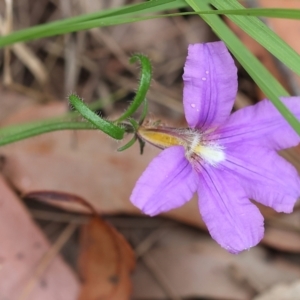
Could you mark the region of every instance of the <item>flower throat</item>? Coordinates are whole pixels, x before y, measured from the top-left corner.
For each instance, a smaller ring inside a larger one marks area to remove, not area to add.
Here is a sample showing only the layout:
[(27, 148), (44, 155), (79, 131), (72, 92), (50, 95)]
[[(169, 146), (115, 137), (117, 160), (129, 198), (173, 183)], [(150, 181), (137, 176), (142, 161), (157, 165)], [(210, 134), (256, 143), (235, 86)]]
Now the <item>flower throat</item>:
[(138, 136), (143, 140), (161, 149), (165, 149), (169, 147), (176, 146), (183, 146), (185, 150), (185, 156), (193, 165), (198, 162), (203, 163), (207, 163), (215, 167), (219, 163), (225, 160), (225, 156), (224, 147), (220, 145), (217, 141), (209, 141), (205, 140), (206, 134), (194, 129), (176, 128), (160, 126), (156, 127), (147, 127), (141, 126), (138, 131)]

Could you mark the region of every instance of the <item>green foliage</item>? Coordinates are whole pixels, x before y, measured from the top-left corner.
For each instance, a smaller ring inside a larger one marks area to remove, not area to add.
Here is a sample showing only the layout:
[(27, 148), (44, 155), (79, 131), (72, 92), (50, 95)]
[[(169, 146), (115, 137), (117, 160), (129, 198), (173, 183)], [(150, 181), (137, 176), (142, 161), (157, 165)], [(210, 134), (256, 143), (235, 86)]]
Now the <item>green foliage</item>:
[[(199, 14), (226, 44), (232, 53), (262, 90), (296, 131), (300, 134), (300, 125), (298, 121), (279, 100), (279, 96), (287, 96), (288, 94), (282, 86), (240, 41), (222, 20), (216, 15), (224, 14), (243, 30), (251, 36), (289, 68), (300, 75), (300, 58), (298, 54), (260, 20), (258, 16), (295, 19), (300, 19), (300, 11), (289, 9), (246, 9), (236, 0), (227, 1), (219, 0), (153, 0), (150, 1), (78, 16), (20, 30), (0, 38), (0, 47), (22, 42), (99, 27), (110, 26), (142, 21), (155, 18), (168, 17), (191, 14)], [(123, 129), (123, 121), (128, 121), (131, 128), (128, 132), (135, 132), (138, 123), (132, 123), (131, 116), (144, 101), (144, 109), (139, 124), (143, 121), (147, 112), (146, 93), (150, 85), (152, 71), (149, 59), (141, 55), (134, 55), (131, 62), (139, 61), (141, 65), (141, 78), (136, 96), (125, 112), (115, 122), (110, 122), (101, 118), (90, 109), (74, 94), (69, 97), (73, 105), (88, 122), (78, 121), (77, 117), (70, 116), (26, 124), (12, 126), (0, 129), (0, 146), (39, 134), (56, 130), (77, 129), (99, 129), (116, 139), (122, 139), (126, 131), (126, 125)], [(195, 12), (165, 14), (153, 14), (170, 9), (176, 9), (190, 6)], [(118, 150), (122, 151), (135, 142), (136, 136), (129, 143)]]
[(83, 102), (77, 95), (73, 94), (72, 94), (68, 97), (71, 104), (80, 114), (82, 116), (97, 128), (113, 138), (120, 140), (123, 139), (125, 131), (120, 127), (116, 125), (109, 121), (105, 120), (99, 116), (94, 112), (86, 105)]
[[(27, 138), (52, 131), (63, 130), (98, 129), (115, 139), (119, 140), (123, 139), (125, 132), (135, 133), (140, 125), (133, 119), (129, 117), (136, 111), (144, 101), (144, 106), (141, 117), (140, 123), (143, 121), (147, 113), (147, 105), (146, 94), (150, 86), (152, 75), (152, 67), (150, 61), (146, 56), (140, 54), (136, 54), (131, 57), (130, 62), (132, 63), (139, 61), (141, 65), (141, 74), (140, 83), (135, 98), (126, 111), (115, 122), (105, 120), (99, 116), (89, 107), (83, 103), (83, 102), (77, 95), (73, 94), (69, 96), (69, 100), (72, 106), (78, 113), (74, 113), (68, 114), (64, 117), (18, 125), (15, 125), (0, 129), (0, 146), (15, 142)], [(136, 136), (127, 144), (117, 150), (122, 151), (133, 145), (136, 140)], [(80, 116), (84, 117), (88, 122), (79, 121), (78, 118)], [(129, 120), (126, 125), (121, 122), (125, 120)], [(100, 108), (98, 104), (94, 109)]]
[(20, 30), (0, 38), (0, 47), (2, 47), (13, 44), (18, 42), (22, 42), (44, 38), (59, 35), (85, 30), (97, 27), (101, 27), (117, 25), (145, 20), (148, 18), (136, 18), (137, 15), (142, 14), (147, 14), (166, 9), (172, 9), (187, 6), (183, 0), (153, 0), (145, 3), (131, 5), (119, 8), (111, 9), (69, 18), (63, 20), (51, 22), (47, 24), (38, 25), (25, 29)]
[[(205, 21), (226, 44), (232, 53), (262, 90), (272, 102), (274, 105), (289, 123), (300, 136), (300, 123), (296, 118), (285, 106), (279, 99), (280, 96), (286, 96), (289, 94), (272, 75), (258, 60), (241, 42), (222, 20), (217, 15), (202, 15), (202, 17)], [(189, 5), (196, 11), (212, 10), (208, 2), (195, 0), (186, 0)], [(242, 17), (247, 26), (256, 28), (256, 36), (260, 35), (265, 36), (265, 30), (259, 30), (252, 19), (246, 17)], [(275, 39), (268, 39), (267, 42), (271, 44), (271, 48), (275, 48), (279, 38), (281, 40), (281, 47), (284, 44), (286, 49), (291, 48), (278, 37)], [(299, 56), (294, 56), (293, 59), (294, 63), (298, 63), (300, 66), (300, 61)], [(248, 28), (241, 22), (237, 22), (237, 25), (243, 29)], [(219, 5), (220, 1), (211, 0), (210, 2)], [(262, 22), (259, 27), (262, 28), (265, 26)], [(229, 1), (222, 1), (222, 3), (229, 3)], [(236, 1), (231, 0), (230, 3), (235, 3)], [(256, 17), (256, 21), (260, 21)]]
[[(145, 99), (146, 95), (147, 92), (150, 86), (152, 75), (152, 66), (149, 59), (145, 56), (140, 54), (134, 54), (130, 59), (130, 63), (135, 63), (133, 62), (139, 61), (141, 64), (141, 76), (139, 86), (135, 97), (133, 101), (124, 113), (124, 114), (119, 117), (116, 122), (120, 122), (130, 117), (139, 107)], [(145, 112), (142, 113), (145, 114)], [(147, 108), (147, 103), (146, 106)]]
[[(237, 16), (232, 14), (227, 16), (230, 19), (243, 30), (258, 42), (269, 51), (283, 63), (288, 67), (295, 72), (300, 75), (300, 63), (295, 64), (296, 61), (300, 62), (300, 58), (299, 54), (284, 42), (280, 37), (264, 24), (261, 20), (254, 16)], [(226, 1), (210, 0), (210, 3), (218, 9), (241, 9), (247, 12), (247, 10), (237, 1)]]
[(59, 119), (55, 119), (28, 123), (26, 124), (10, 126), (5, 128), (0, 129), (0, 146), (8, 144), (48, 132), (66, 130), (81, 130), (96, 129), (91, 123)]

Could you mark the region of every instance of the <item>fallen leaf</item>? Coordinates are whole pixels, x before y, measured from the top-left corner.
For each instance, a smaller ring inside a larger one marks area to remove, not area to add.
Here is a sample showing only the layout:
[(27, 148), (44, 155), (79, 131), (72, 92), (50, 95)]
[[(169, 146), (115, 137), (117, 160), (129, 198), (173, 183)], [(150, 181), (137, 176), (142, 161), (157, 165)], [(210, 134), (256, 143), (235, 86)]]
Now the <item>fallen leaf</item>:
[(73, 194), (66, 193), (62, 192), (52, 191), (34, 191), (36, 192), (32, 192), (24, 194), (23, 197), (25, 199), (32, 199), (40, 201), (52, 205), (56, 205), (62, 208), (68, 209), (68, 206), (78, 205), (78, 210), (86, 210), (87, 214), (88, 213), (97, 215), (97, 212), (93, 206), (86, 200)]
[(135, 260), (133, 251), (130, 246), (121, 234), (116, 231), (113, 227), (99, 217), (96, 210), (90, 204), (87, 200), (72, 194), (53, 191), (39, 191), (26, 194), (24, 197), (41, 201), (50, 204), (59, 203), (66, 204), (74, 203), (86, 208), (93, 217), (88, 224), (82, 226), (80, 248), (81, 246), (81, 253), (79, 257), (79, 268), (83, 281), (83, 285), (79, 299), (82, 300), (113, 299), (117, 300), (122, 299), (129, 299), (131, 292), (131, 285), (130, 274), (135, 266)]
[(0, 189), (1, 193), (0, 202), (0, 239), (1, 243), (0, 252), (0, 299), (23, 300), (27, 299), (34, 300), (72, 300), (76, 299), (79, 289), (79, 284), (75, 275), (59, 256), (51, 260), (45, 269), (38, 272), (42, 275), (38, 278), (35, 278), (37, 269), (42, 259), (48, 252), (50, 248), (49, 244), (41, 231), (32, 220), (26, 209), (8, 186), (2, 176), (0, 176)]
[(7, 90), (2, 87), (0, 87), (1, 98), (1, 102), (0, 119), (1, 121), (5, 119), (10, 115), (26, 108), (31, 107), (32, 107), (33, 103), (33, 101), (28, 97), (19, 94), (19, 93)]
[(133, 275), (134, 288), (133, 299), (170, 299), (172, 294), (178, 298), (201, 297), (211, 299), (225, 299), (238, 300), (251, 299), (256, 293), (271, 287), (276, 283), (287, 282), (298, 279), (300, 275), (299, 269), (290, 263), (281, 264), (279, 260), (271, 259), (263, 248), (258, 246), (238, 255), (232, 255), (222, 250), (216, 242), (198, 231), (182, 226), (169, 228), (167, 233), (155, 241), (150, 249), (140, 257), (139, 261), (141, 261)]
[(281, 215), (274, 218), (272, 217), (266, 220), (270, 226), (267, 226), (263, 240), (265, 244), (271, 247), (282, 251), (294, 253), (300, 253), (300, 210), (295, 210), (293, 214), (289, 215)]
[(267, 291), (256, 297), (252, 300), (295, 300), (299, 299), (300, 291), (300, 281), (298, 280), (291, 284), (280, 284), (276, 285)]
[(79, 258), (79, 270), (83, 280), (83, 286), (78, 300), (96, 300), (100, 299), (107, 300), (124, 300), (129, 299), (132, 291), (132, 285), (130, 275), (135, 266), (135, 260), (133, 251), (123, 236), (119, 233), (108, 223), (97, 217), (93, 217), (89, 223), (83, 226), (80, 243), (81, 250)]

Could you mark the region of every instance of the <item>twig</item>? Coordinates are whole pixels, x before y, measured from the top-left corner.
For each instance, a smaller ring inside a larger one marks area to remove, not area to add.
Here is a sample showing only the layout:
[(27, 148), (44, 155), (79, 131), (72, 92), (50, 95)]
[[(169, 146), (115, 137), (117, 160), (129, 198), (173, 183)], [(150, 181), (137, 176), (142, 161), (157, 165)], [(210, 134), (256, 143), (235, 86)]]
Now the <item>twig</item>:
[(177, 296), (177, 294), (173, 287), (170, 283), (168, 279), (163, 272), (162, 272), (157, 263), (151, 256), (147, 255), (148, 256), (144, 256), (141, 258), (146, 267), (150, 270), (152, 275), (155, 279), (157, 282), (165, 292), (167, 294), (167, 298), (169, 299), (176, 300), (181, 300), (181, 297)]
[[(1, 25), (3, 25), (3, 29), (2, 30), (5, 35), (9, 34), (12, 30), (13, 18), (13, 11), (12, 13), (13, 1), (11, 0), (5, 0), (6, 6), (6, 15), (5, 22)], [(5, 47), (4, 52), (4, 85), (10, 85), (12, 81), (10, 65), (11, 51), (10, 47)]]
[(31, 209), (30, 211), (32, 216), (36, 219), (50, 221), (55, 222), (68, 223), (83, 224), (87, 222), (90, 217), (82, 215), (83, 216), (77, 216), (73, 214), (69, 213), (53, 212), (43, 210), (35, 209)]
[(169, 228), (161, 227), (155, 230), (140, 243), (135, 249), (136, 257), (141, 259), (144, 264), (148, 269), (153, 277), (157, 282), (166, 294), (168, 299), (177, 300), (181, 299), (177, 294), (173, 287), (170, 283), (168, 279), (161, 270), (154, 259), (150, 256), (146, 254), (153, 245), (155, 243), (164, 235), (169, 232)]

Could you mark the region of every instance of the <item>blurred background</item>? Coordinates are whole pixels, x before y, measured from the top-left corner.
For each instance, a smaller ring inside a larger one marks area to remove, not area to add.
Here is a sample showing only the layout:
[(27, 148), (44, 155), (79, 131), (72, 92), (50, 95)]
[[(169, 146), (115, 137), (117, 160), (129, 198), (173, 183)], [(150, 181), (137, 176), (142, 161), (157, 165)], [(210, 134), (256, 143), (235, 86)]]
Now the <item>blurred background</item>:
[[(13, 299), (83, 299), (226, 299), (233, 300), (300, 299), (300, 213), (298, 204), (291, 215), (282, 215), (264, 207), (260, 207), (266, 219), (266, 234), (260, 245), (239, 255), (230, 255), (211, 239), (200, 217), (196, 197), (183, 207), (156, 218), (145, 217), (129, 203), (129, 196), (136, 181), (149, 162), (159, 151), (147, 145), (141, 157), (137, 145), (122, 153), (115, 152), (120, 144), (95, 131), (63, 131), (49, 133), (0, 148), (0, 300)], [(100, 28), (18, 44), (1, 50), (0, 59), (1, 76), (0, 119), (2, 126), (60, 116), (69, 111), (67, 96), (74, 91), (88, 104), (101, 100), (100, 115), (110, 119), (123, 112), (133, 98), (139, 77), (139, 67), (129, 64), (129, 58), (134, 52), (149, 56), (153, 65), (153, 80), (148, 95), (150, 120), (161, 120), (168, 125), (185, 126), (182, 104), (182, 75), (188, 44), (219, 40), (205, 23), (197, 15), (158, 19), (104, 28)], [(125, 0), (98, 1), (86, 0), (2, 0), (0, 4), (0, 26), (2, 35), (24, 28), (78, 15), (140, 2)], [(275, 59), (263, 48), (228, 20), (224, 18), (228, 25), (291, 94), (299, 95), (299, 79)], [(265, 97), (242, 67), (237, 62), (239, 86), (234, 110), (256, 103)], [(300, 21), (278, 19), (262, 20), (296, 50), (300, 51), (299, 35)], [(252, 0), (241, 2), (248, 7), (273, 7), (300, 8), (299, 1)], [(299, 146), (280, 153), (300, 170)], [(78, 203), (84, 201), (90, 203), (97, 209), (101, 218), (90, 217), (86, 208)], [(168, 13), (188, 11), (182, 8)]]

